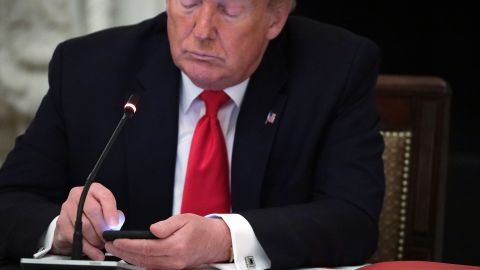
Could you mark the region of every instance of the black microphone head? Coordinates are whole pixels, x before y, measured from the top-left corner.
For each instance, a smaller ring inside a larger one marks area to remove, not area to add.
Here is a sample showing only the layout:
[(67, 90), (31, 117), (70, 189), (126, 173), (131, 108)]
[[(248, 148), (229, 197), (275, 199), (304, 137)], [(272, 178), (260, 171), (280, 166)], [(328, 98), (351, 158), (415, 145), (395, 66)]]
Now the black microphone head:
[(138, 94), (132, 94), (124, 106), (124, 112), (128, 117), (132, 117), (135, 113), (137, 109), (137, 107), (140, 97)]

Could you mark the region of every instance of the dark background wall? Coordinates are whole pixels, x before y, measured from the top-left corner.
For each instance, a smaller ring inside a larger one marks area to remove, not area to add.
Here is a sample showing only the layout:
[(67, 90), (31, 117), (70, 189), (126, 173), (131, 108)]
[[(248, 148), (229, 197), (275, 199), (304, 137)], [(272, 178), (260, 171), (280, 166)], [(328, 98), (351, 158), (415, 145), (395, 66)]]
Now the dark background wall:
[(480, 102), (478, 98), (480, 74), (479, 62), (474, 61), (474, 39), (479, 30), (474, 28), (475, 10), (470, 4), (466, 4), (461, 1), (450, 1), (446, 3), (425, 1), (351, 1), (339, 0), (333, 1), (299, 0), (295, 13), (315, 19), (344, 27), (358, 34), (368, 37), (377, 43), (382, 50), (382, 73), (418, 75), (437, 75), (448, 81), (452, 89), (452, 102), (446, 204), (446, 212), (443, 262), (480, 265)]

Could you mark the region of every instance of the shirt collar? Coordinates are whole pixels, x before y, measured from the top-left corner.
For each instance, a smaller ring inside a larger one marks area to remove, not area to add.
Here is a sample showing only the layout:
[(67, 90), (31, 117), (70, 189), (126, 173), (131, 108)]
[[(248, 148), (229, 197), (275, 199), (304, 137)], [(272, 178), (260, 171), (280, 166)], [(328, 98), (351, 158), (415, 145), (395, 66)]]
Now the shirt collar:
[[(181, 79), (182, 77), (181, 86), (181, 95), (180, 103), (181, 101), (180, 107), (183, 113), (187, 112), (196, 98), (201, 94), (203, 90), (195, 85), (185, 73), (181, 72)], [(247, 78), (246, 80), (234, 86), (224, 89), (224, 91), (230, 98), (235, 104), (238, 108), (240, 107), (244, 97), (249, 81)]]

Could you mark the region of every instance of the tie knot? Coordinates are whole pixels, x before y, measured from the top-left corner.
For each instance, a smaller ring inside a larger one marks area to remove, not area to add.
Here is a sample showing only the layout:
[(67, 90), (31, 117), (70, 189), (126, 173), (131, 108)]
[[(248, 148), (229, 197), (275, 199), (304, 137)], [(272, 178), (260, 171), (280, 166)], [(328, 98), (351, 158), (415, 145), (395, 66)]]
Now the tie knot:
[(230, 98), (229, 97), (223, 90), (217, 91), (219, 90), (204, 90), (200, 95), (200, 99), (201, 99), (205, 102), (206, 110), (206, 115), (216, 118), (219, 110)]

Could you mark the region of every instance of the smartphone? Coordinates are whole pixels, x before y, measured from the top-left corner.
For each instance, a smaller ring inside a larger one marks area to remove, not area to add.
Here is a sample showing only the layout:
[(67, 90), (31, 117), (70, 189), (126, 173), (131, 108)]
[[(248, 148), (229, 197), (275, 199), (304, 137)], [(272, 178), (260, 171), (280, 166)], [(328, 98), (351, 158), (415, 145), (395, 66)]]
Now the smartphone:
[(116, 239), (159, 239), (149, 231), (127, 230), (121, 231), (107, 230), (102, 233), (103, 238), (107, 241), (112, 241)]

